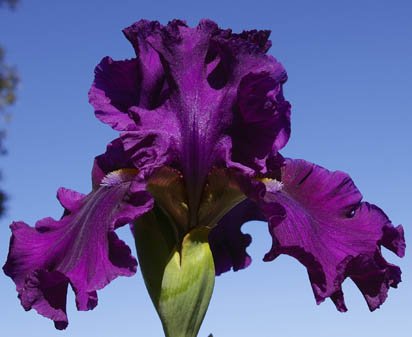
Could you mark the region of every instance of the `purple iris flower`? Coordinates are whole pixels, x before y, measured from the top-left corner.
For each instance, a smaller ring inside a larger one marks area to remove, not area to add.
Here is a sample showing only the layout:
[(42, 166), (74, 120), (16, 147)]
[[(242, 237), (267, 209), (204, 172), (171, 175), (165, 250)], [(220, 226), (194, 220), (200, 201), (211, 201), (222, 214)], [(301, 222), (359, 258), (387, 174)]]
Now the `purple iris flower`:
[(405, 246), (402, 226), (394, 227), (381, 209), (362, 200), (362, 195), (348, 175), (340, 171), (333, 172), (306, 161), (283, 158), (279, 152), (286, 144), (290, 135), (290, 104), (283, 96), (283, 85), (287, 79), (285, 69), (275, 58), (266, 54), (270, 46), (269, 31), (247, 31), (237, 34), (221, 29), (213, 21), (203, 20), (193, 29), (177, 19), (162, 27), (159, 23), (142, 20), (125, 29), (124, 33), (136, 52), (136, 57), (129, 60), (115, 61), (106, 56), (97, 67), (89, 96), (98, 119), (120, 132), (120, 136), (109, 144), (105, 153), (96, 157), (92, 173), (93, 191), (85, 195), (61, 187), (56, 196), (65, 209), (61, 220), (46, 218), (37, 222), (34, 228), (22, 222), (13, 222), (10, 249), (4, 271), (15, 283), (22, 306), (27, 310), (32, 309), (54, 321), (56, 328), (63, 329), (67, 327), (66, 296), (69, 284), (74, 291), (78, 310), (91, 310), (97, 305), (97, 292), (118, 276), (131, 276), (136, 272), (137, 262), (128, 246), (114, 233), (117, 227), (132, 223), (159, 205), (176, 226), (177, 235), (181, 236), (199, 226), (212, 227), (209, 238), (217, 275), (232, 269), (236, 271), (247, 267), (252, 261), (246, 250), (252, 238), (241, 231), (241, 225), (250, 220), (266, 220), (274, 244), (263, 259), (270, 262), (282, 253), (297, 258), (307, 269), (314, 294), (318, 304), (329, 297), (340, 311), (346, 311), (341, 284), (347, 277), (351, 278), (361, 291), (370, 309), (375, 310), (384, 302), (390, 287), (396, 288), (401, 279), (401, 269), (385, 261), (381, 253), (381, 245), (400, 256), (404, 256)]

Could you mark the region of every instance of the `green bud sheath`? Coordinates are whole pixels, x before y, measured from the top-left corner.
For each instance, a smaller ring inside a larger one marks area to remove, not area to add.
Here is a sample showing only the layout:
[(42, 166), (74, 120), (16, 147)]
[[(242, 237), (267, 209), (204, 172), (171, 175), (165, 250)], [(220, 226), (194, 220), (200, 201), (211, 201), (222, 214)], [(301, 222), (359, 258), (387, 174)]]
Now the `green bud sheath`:
[(140, 218), (135, 225), (135, 239), (138, 257), (145, 283), (151, 298), (161, 320), (166, 337), (196, 337), (208, 307), (213, 290), (215, 274), (213, 258), (208, 241), (209, 228), (203, 227), (194, 228), (181, 239), (176, 234), (168, 219), (160, 209), (156, 207), (153, 211)]

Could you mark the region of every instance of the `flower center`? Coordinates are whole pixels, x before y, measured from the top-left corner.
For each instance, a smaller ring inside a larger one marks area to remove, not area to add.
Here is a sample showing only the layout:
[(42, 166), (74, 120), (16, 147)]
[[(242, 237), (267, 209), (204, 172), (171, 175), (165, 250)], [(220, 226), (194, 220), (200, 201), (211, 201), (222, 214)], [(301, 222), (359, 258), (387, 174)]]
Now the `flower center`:
[[(189, 210), (188, 195), (183, 176), (180, 172), (169, 167), (163, 167), (149, 179), (147, 186), (148, 191), (152, 194), (157, 204), (168, 217), (171, 222), (175, 225), (180, 233), (184, 234), (194, 227), (206, 227), (211, 228), (217, 225), (218, 221), (231, 209), (237, 204), (245, 199), (244, 195), (228, 170), (213, 168), (209, 174), (205, 185), (203, 189), (200, 204), (197, 210)], [(196, 222), (195, 226), (192, 225), (190, 219), (191, 212), (196, 214)]]

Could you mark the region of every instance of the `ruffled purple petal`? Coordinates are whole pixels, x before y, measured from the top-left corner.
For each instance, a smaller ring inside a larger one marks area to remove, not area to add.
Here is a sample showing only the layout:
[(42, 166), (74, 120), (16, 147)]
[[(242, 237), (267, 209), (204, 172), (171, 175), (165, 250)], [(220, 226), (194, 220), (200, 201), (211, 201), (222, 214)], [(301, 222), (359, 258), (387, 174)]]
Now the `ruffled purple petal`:
[(33, 308), (40, 314), (53, 320), (56, 328), (60, 330), (67, 328), (68, 323), (66, 311), (66, 299), (68, 284), (66, 277), (59, 272), (49, 272), (45, 270), (36, 270), (27, 276), (24, 285), (24, 289), (18, 293), (23, 308), (27, 311)]
[(115, 235), (114, 229), (132, 221), (152, 208), (152, 199), (145, 191), (142, 184), (137, 182), (125, 181), (117, 184), (102, 186), (86, 196), (63, 188), (58, 191), (58, 197), (65, 209), (63, 217), (59, 220), (48, 218), (38, 221), (34, 229), (23, 222), (15, 222), (11, 225), (12, 235), (7, 262), (3, 268), (5, 273), (12, 278), (15, 283), (23, 307), (28, 310), (33, 308), (43, 315), (53, 320), (57, 329), (65, 329), (68, 323), (66, 312), (66, 294), (69, 283), (75, 292), (78, 310), (91, 310), (97, 305), (97, 291), (119, 276), (130, 276), (135, 274), (137, 263), (128, 246)]
[(158, 22), (154, 21), (141, 20), (123, 30), (123, 33), (133, 46), (138, 57), (137, 60), (141, 74), (139, 98), (139, 106), (146, 109), (153, 109), (161, 105), (168, 93), (168, 84), (166, 80), (166, 74), (159, 55), (148, 42), (147, 39), (150, 35), (154, 34), (160, 30), (161, 26)]
[(210, 247), (214, 257), (215, 271), (217, 276), (232, 269), (236, 271), (243, 269), (249, 266), (251, 262), (251, 257), (247, 254), (246, 249), (250, 244), (252, 240), (250, 234), (244, 234), (241, 230), (241, 226), (245, 223), (252, 220), (264, 220), (264, 218), (255, 204), (249, 200), (245, 200), (236, 206), (221, 219), (216, 227), (212, 229), (209, 238)]
[(237, 86), (235, 103), (233, 107), (234, 117), (229, 133), (232, 139), (232, 160), (253, 168), (258, 171), (265, 171), (265, 159), (285, 146), (290, 136), (290, 104), (283, 97), (283, 85), (287, 79), (286, 72), (280, 63), (274, 58), (265, 54), (271, 45), (269, 38), (270, 31), (246, 31), (240, 34), (234, 34), (229, 30), (223, 30), (214, 37), (210, 53), (215, 54), (219, 61), (214, 71), (209, 78), (213, 78), (216, 83), (224, 83)]
[(121, 169), (130, 169), (135, 168), (132, 161), (129, 156), (126, 152), (123, 145), (121, 139), (117, 138), (107, 145), (106, 152), (100, 155), (95, 158), (92, 170), (92, 180), (93, 188), (96, 189), (101, 185), (103, 179), (111, 172)]
[(64, 188), (59, 188), (57, 192), (57, 198), (62, 206), (66, 211), (71, 213), (75, 211), (80, 207), (81, 207), (82, 203), (81, 201), (85, 198), (85, 195), (76, 191), (70, 189)]
[(89, 97), (90, 103), (94, 106), (96, 115), (101, 121), (110, 125), (116, 130), (132, 130), (136, 128), (135, 123), (130, 117), (128, 113), (129, 108), (137, 105), (139, 101), (140, 81), (140, 75), (137, 59), (122, 61), (114, 61), (109, 57), (105, 57), (95, 69), (95, 79), (89, 93)]
[(140, 132), (131, 132), (123, 133), (120, 139), (122, 140), (125, 152), (129, 157), (134, 166), (138, 168), (145, 175), (150, 174), (155, 169), (167, 164), (173, 161), (172, 151), (170, 151), (171, 146), (170, 139), (168, 139), (167, 135), (158, 130), (153, 129)]
[(385, 301), (389, 287), (396, 287), (401, 280), (401, 272), (399, 268), (386, 262), (381, 253), (381, 245), (391, 250), (399, 256), (404, 256), (405, 246), (402, 226), (394, 227), (381, 209), (366, 202), (361, 202), (362, 196), (348, 175), (339, 171), (333, 172), (302, 160), (287, 160), (281, 171), (281, 184), (272, 182), (272, 186), (268, 186), (260, 201), (261, 208), (269, 222), (269, 229), (273, 239), (273, 246), (263, 260), (271, 261), (281, 254), (287, 254), (296, 258), (307, 267), (314, 294), (318, 303), (330, 296), (339, 311), (346, 311), (341, 285), (346, 277), (350, 277), (362, 292), (371, 311), (377, 308)]
[(282, 91), (282, 85), (286, 78), (276, 78), (271, 74), (267, 72), (251, 73), (245, 76), (240, 83), (238, 95), (237, 115), (232, 127), (233, 150), (233, 160), (241, 162), (258, 170), (260, 167), (264, 167), (269, 152), (276, 152), (285, 146), (289, 138), (291, 130), (290, 125), (290, 104), (284, 99)]
[[(212, 21), (202, 20), (196, 28), (190, 28), (183, 21), (175, 20), (164, 26), (158, 23), (142, 20), (125, 29), (124, 33), (132, 44), (137, 54), (137, 58), (118, 65), (106, 59), (98, 67), (95, 81), (92, 86), (90, 100), (101, 120), (124, 132), (121, 138), (127, 151), (133, 158), (136, 167), (145, 166), (168, 165), (182, 172), (188, 189), (189, 209), (194, 210), (190, 221), (194, 221), (207, 175), (212, 166), (234, 167), (249, 171), (266, 171), (265, 159), (286, 144), (290, 133), (290, 104), (283, 98), (282, 87), (287, 77), (282, 65), (266, 53), (270, 46), (269, 31), (252, 31), (235, 34), (228, 30), (222, 30)], [(117, 116), (124, 126), (114, 124), (111, 116)], [(117, 101), (121, 92), (125, 94), (121, 104)], [(136, 123), (134, 127), (130, 126), (129, 121)], [(122, 80), (123, 75), (131, 78)], [(128, 67), (131, 71), (122, 71)], [(114, 86), (110, 80), (113, 76)], [(117, 85), (118, 80), (123, 82)]]

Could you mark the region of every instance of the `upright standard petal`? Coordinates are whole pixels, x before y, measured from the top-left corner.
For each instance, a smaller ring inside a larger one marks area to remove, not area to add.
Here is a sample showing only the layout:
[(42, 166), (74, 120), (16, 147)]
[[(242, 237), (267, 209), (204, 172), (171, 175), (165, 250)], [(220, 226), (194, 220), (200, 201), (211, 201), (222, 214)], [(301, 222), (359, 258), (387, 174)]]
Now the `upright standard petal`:
[(95, 69), (95, 80), (89, 94), (89, 100), (94, 105), (96, 117), (103, 122), (108, 124), (116, 130), (128, 130), (135, 129), (135, 123), (132, 118), (128, 115), (128, 109), (138, 104), (139, 100), (140, 72), (139, 71), (137, 60), (115, 61), (109, 57), (105, 57)]
[[(140, 165), (141, 158), (163, 158), (152, 162), (170, 166), (182, 172), (187, 189), (191, 223), (194, 224), (202, 193), (208, 174), (213, 166), (238, 168), (248, 171), (265, 171), (265, 161), (268, 156), (286, 145), (290, 131), (290, 104), (283, 98), (282, 87), (287, 77), (282, 65), (266, 53), (270, 46), (269, 31), (252, 31), (235, 34), (228, 30), (222, 30), (212, 21), (202, 20), (196, 28), (190, 28), (183, 21), (175, 20), (164, 26), (158, 23), (142, 20), (125, 29), (124, 33), (132, 44), (137, 54), (136, 59), (117, 64), (105, 58), (97, 68), (95, 81), (90, 92), (90, 100), (99, 118), (118, 130), (125, 131), (122, 136), (125, 148), (134, 155), (135, 165)], [(124, 94), (123, 105), (118, 103), (120, 90)], [(141, 144), (146, 144), (142, 157), (140, 153)]]
[(405, 245), (402, 226), (393, 227), (387, 216), (377, 206), (361, 201), (362, 196), (348, 175), (339, 171), (333, 172), (302, 160), (287, 160), (281, 170), (281, 182), (268, 187), (260, 202), (262, 210), (269, 222), (269, 229), (273, 239), (273, 246), (265, 257), (265, 261), (271, 261), (281, 254), (287, 254), (296, 258), (307, 267), (314, 294), (318, 303), (330, 296), (339, 311), (346, 311), (341, 285), (346, 277), (350, 277), (362, 292), (371, 311), (377, 308), (386, 300), (388, 288), (397, 286), (401, 279), (401, 271), (397, 266), (387, 263), (381, 254), (381, 244), (400, 256), (404, 255)]
[[(152, 198), (145, 190), (143, 184), (135, 180), (135, 171), (120, 170), (107, 175), (93, 192), (87, 195), (66, 189), (59, 189), (58, 198), (65, 210), (63, 217), (59, 220), (48, 218), (38, 221), (34, 228), (23, 222), (15, 222), (11, 225), (12, 235), (8, 257), (2, 270), (14, 280), (24, 310), (35, 309), (41, 314), (53, 320), (57, 329), (66, 329), (68, 322), (66, 312), (66, 294), (69, 283), (76, 294), (76, 302), (78, 310), (91, 310), (97, 305), (97, 291), (118, 276), (130, 276), (135, 274), (137, 263), (129, 248), (114, 232), (115, 228), (133, 221), (152, 207)], [(96, 159), (96, 163), (109, 162), (108, 158), (104, 156)], [(104, 166), (99, 170), (95, 169), (94, 173), (104, 172)], [(95, 183), (99, 180), (96, 176)]]

